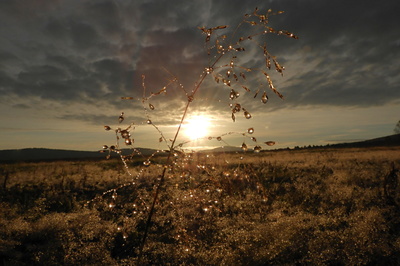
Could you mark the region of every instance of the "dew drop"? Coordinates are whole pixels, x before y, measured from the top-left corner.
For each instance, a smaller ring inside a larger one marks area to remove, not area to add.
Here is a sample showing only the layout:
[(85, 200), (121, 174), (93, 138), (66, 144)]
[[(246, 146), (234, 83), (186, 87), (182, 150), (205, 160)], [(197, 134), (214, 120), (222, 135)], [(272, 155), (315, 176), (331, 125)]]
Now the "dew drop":
[(268, 99), (267, 93), (265, 92), (264, 92), (261, 99), (262, 103), (265, 103), (263, 104), (267, 103)]
[(125, 144), (128, 145), (132, 145), (132, 140), (130, 138), (126, 138), (125, 140)]
[(108, 149), (108, 146), (107, 145), (103, 145), (103, 149)]
[(107, 131), (111, 130), (111, 127), (109, 126), (104, 126), (104, 129)]
[(217, 138), (218, 141), (221, 141), (222, 139), (219, 135)]
[(276, 144), (276, 142), (274, 141), (268, 141), (264, 143), (268, 145), (268, 146), (272, 146)]
[(254, 152), (257, 153), (259, 153), (261, 150), (262, 149), (261, 146), (255, 146), (254, 148)]
[(120, 133), (122, 138), (129, 138), (130, 136), (129, 131), (127, 130), (121, 130), (121, 132)]
[(244, 142), (241, 147), (241, 148), (243, 151), (247, 151), (248, 149), (248, 147)]
[(238, 98), (240, 95), (239, 93), (232, 89), (230, 93), (230, 96), (229, 96), (231, 100)]
[(152, 124), (152, 122), (149, 118), (146, 122), (148, 124)]
[(114, 191), (112, 195), (112, 199), (114, 199), (114, 201), (117, 197), (117, 193), (114, 189)]
[(154, 104), (153, 106), (150, 102), (149, 104), (149, 108), (152, 110), (154, 110), (155, 109)]
[(246, 110), (244, 110), (244, 117), (245, 115), (246, 119), (250, 119), (252, 117), (250, 113)]
[(161, 136), (159, 139), (159, 142), (162, 142), (163, 140), (163, 138)]
[(122, 112), (118, 119), (119, 121), (120, 124), (124, 119), (124, 112)]
[(234, 109), (237, 113), (238, 112), (241, 110), (241, 105), (238, 103), (236, 103)]
[(233, 122), (235, 122), (235, 118), (236, 120), (234, 112), (232, 112), (232, 117), (231, 115)]
[(253, 134), (254, 132), (254, 128), (249, 128), (248, 131), (249, 134)]
[(113, 199), (109, 202), (108, 207), (110, 208), (114, 208), (116, 205), (115, 200)]
[(212, 140), (213, 139), (210, 135), (208, 138), (208, 140)]
[(146, 166), (150, 166), (151, 162), (150, 160), (147, 160), (143, 162), (143, 165)]

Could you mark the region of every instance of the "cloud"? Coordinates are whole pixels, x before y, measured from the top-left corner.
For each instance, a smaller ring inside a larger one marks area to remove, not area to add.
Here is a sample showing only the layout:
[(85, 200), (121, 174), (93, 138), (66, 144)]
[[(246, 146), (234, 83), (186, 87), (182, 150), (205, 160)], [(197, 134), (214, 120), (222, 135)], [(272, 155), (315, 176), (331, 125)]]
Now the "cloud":
[[(264, 12), (269, 8), (276, 10), (286, 10), (284, 14), (271, 17), (270, 22), (274, 28), (290, 30), (300, 37), (298, 41), (281, 36), (268, 36), (267, 41), (268, 48), (286, 68), (284, 77), (271, 73), (275, 86), (286, 96), (283, 104), (270, 89), (263, 75), (257, 80), (249, 80), (249, 87), (254, 91), (247, 95), (239, 85), (236, 89), (242, 93), (238, 100), (254, 112), (269, 111), (297, 106), (357, 106), (384, 105), (400, 99), (399, 83), (400, 51), (398, 29), (399, 20), (397, 12), (400, 6), (396, 1), (339, 1), (321, 2), (308, 0), (258, 1), (122, 1), (116, 0), (86, 1), (18, 1), (0, 1), (0, 8), (0, 88), (3, 103), (12, 98), (14, 107), (37, 108), (22, 98), (37, 97), (45, 101), (57, 101), (67, 107), (76, 101), (92, 110), (98, 110), (98, 104), (104, 107), (96, 115), (80, 117), (81, 110), (60, 111), (51, 115), (68, 120), (77, 119), (90, 123), (108, 115), (106, 109), (118, 110), (130, 108), (136, 113), (142, 106), (133, 107), (127, 102), (121, 101), (120, 96), (142, 97), (143, 91), (141, 75), (146, 75), (145, 84), (147, 93), (158, 91), (176, 77), (178, 81), (174, 88), (169, 86), (167, 94), (161, 98), (167, 111), (163, 124), (174, 124), (177, 116), (173, 111), (181, 108), (182, 103), (187, 99), (180, 83), (189, 95), (204, 68), (209, 64), (204, 45), (205, 37), (197, 27), (206, 26), (231, 25), (227, 30), (232, 31), (241, 20), (244, 13), (252, 13), (256, 5)], [(196, 104), (204, 103), (211, 110), (229, 112), (229, 93), (231, 88), (217, 84), (211, 78), (205, 81)], [(261, 51), (257, 48), (248, 48), (244, 55), (238, 54), (240, 62), (248, 66), (262, 66), (265, 62)], [(254, 92), (259, 88), (268, 92), (270, 100), (265, 106), (260, 102), (260, 95), (254, 100)], [(246, 36), (239, 30), (236, 37)]]

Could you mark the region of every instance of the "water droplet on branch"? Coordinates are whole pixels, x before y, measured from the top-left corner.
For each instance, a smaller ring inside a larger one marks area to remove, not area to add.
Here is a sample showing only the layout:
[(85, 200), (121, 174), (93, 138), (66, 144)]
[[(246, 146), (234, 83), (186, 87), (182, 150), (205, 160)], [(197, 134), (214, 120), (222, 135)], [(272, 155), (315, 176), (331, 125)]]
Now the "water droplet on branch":
[(266, 104), (268, 100), (268, 97), (266, 92), (264, 92), (261, 98), (262, 103)]
[(232, 100), (238, 98), (240, 95), (238, 92), (232, 89), (230, 93), (229, 99), (230, 98)]
[(268, 141), (264, 143), (268, 145), (268, 146), (272, 146), (276, 144), (276, 142), (274, 141)]
[(248, 119), (250, 119), (252, 117), (250, 113), (245, 109), (243, 108), (245, 118)]
[(124, 119), (124, 112), (122, 112), (118, 119), (119, 121), (120, 124)]
[(248, 149), (247, 145), (244, 143), (243, 143), (241, 147), (243, 151), (247, 151)]
[(254, 148), (254, 152), (259, 153), (261, 150), (262, 149), (261, 146), (255, 146)]

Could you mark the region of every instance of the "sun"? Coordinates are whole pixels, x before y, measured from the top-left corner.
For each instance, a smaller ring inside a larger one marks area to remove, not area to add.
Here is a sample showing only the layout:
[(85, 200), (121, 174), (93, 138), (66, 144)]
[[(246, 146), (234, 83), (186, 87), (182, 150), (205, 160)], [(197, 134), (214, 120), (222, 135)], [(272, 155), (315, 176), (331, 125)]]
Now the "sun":
[(193, 140), (205, 137), (209, 134), (209, 129), (211, 124), (209, 118), (205, 116), (201, 115), (194, 115), (196, 116), (191, 116), (187, 121), (187, 122), (184, 126), (184, 133), (189, 139)]

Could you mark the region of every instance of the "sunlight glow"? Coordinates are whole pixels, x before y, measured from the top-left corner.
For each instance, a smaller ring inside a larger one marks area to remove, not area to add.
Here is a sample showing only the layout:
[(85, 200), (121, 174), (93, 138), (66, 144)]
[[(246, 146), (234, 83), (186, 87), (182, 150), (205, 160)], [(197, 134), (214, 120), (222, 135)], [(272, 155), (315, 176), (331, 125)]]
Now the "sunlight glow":
[(205, 137), (209, 134), (209, 129), (211, 124), (209, 119), (205, 116), (199, 115), (198, 115), (190, 117), (187, 121), (187, 124), (184, 125), (184, 133), (189, 139), (193, 140)]

